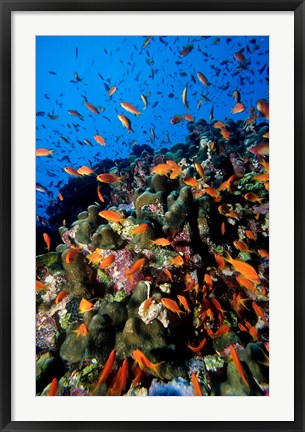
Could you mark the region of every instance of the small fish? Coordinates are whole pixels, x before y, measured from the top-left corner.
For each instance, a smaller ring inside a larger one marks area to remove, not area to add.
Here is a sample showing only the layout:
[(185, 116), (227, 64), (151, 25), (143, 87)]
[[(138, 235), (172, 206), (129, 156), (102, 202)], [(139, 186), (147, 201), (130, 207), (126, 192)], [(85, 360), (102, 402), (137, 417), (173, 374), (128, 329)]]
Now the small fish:
[(194, 166), (198, 174), (204, 179), (206, 178), (203, 168), (201, 164), (196, 162), (195, 164), (194, 162)]
[(98, 197), (101, 202), (105, 202), (105, 200), (100, 190), (102, 188), (98, 187), (97, 189), (97, 193)]
[(40, 149), (36, 149), (36, 156), (47, 156), (52, 155), (53, 151), (54, 150), (51, 150), (43, 148), (38, 148)]
[(112, 86), (108, 91), (108, 96), (110, 97), (117, 91), (117, 87), (116, 86)]
[(196, 179), (192, 177), (185, 177), (184, 179), (183, 177), (183, 182), (187, 185), (193, 187), (198, 187), (199, 181)]
[(105, 183), (112, 183), (121, 182), (122, 180), (121, 178), (116, 176), (112, 174), (105, 173), (101, 173), (103, 174), (100, 174), (96, 177), (98, 181)]
[(121, 102), (120, 104), (122, 108), (124, 108), (126, 111), (131, 113), (132, 114), (137, 115), (137, 116), (141, 114), (137, 109), (137, 108), (132, 105), (132, 104), (125, 102)]
[(51, 239), (49, 235), (47, 233), (43, 233), (43, 238), (46, 244), (46, 248), (49, 253), (50, 251)]
[(68, 293), (68, 291), (64, 290), (60, 292), (57, 296), (55, 300), (55, 304), (59, 304), (64, 298)]
[(136, 234), (140, 234), (146, 231), (149, 225), (150, 224), (144, 223), (135, 228), (131, 231), (131, 234), (135, 235)]
[(225, 262), (222, 256), (217, 254), (214, 254), (214, 257), (216, 262), (218, 266), (219, 271), (220, 270), (223, 270), (225, 267)]
[(265, 99), (261, 99), (257, 101), (257, 109), (268, 121), (269, 119), (269, 104)]
[(178, 267), (184, 265), (184, 261), (182, 257), (180, 255), (170, 260), (169, 265), (175, 266)]
[(194, 117), (193, 116), (189, 114), (185, 114), (184, 117), (185, 120), (188, 121), (194, 121)]
[(213, 309), (217, 310), (219, 312), (223, 315), (226, 311), (224, 310), (223, 309), (220, 304), (218, 300), (214, 297), (213, 297), (209, 299), (209, 301), (211, 304)]
[(101, 373), (97, 383), (93, 391), (94, 394), (98, 389), (100, 385), (106, 381), (111, 371), (115, 361), (116, 355), (116, 351), (114, 348), (109, 355), (109, 356)]
[(79, 328), (73, 331), (73, 332), (77, 334), (77, 339), (80, 336), (86, 337), (89, 333), (87, 325), (84, 323), (83, 323), (78, 327)]
[(171, 282), (173, 282), (173, 280), (171, 272), (167, 269), (162, 269), (163, 273), (165, 273), (168, 277)]
[(61, 201), (65, 200), (64, 199), (63, 195), (60, 193), (58, 193), (58, 199)]
[(182, 93), (182, 101), (186, 109), (189, 110), (189, 109), (187, 101), (187, 87), (185, 87)]
[(79, 254), (81, 250), (80, 246), (75, 248), (70, 248), (68, 252), (65, 257), (65, 261), (68, 265), (69, 264), (74, 260), (75, 256)]
[(149, 360), (139, 349), (132, 351), (132, 355), (135, 361), (137, 362), (141, 369), (142, 369), (146, 368), (153, 372), (156, 376), (162, 379), (162, 377), (160, 373), (160, 365), (164, 362), (162, 362), (155, 364), (149, 361)]
[(262, 173), (264, 174), (260, 174), (253, 177), (253, 181), (254, 180), (261, 182), (268, 182), (269, 180), (269, 173)]
[(64, 170), (67, 174), (72, 175), (70, 176), (80, 177), (80, 175), (74, 168), (70, 167), (65, 167)]
[(58, 381), (56, 377), (52, 380), (49, 391), (48, 396), (56, 396), (56, 394), (58, 386)]
[(171, 171), (171, 166), (169, 164), (165, 163), (161, 163), (157, 165), (151, 170), (153, 174), (166, 175)]
[(261, 308), (257, 305), (257, 303), (253, 301), (252, 303), (252, 307), (257, 316), (261, 318), (264, 322), (266, 325), (267, 323), (267, 321), (265, 317), (264, 313)]
[(93, 304), (89, 301), (84, 298), (83, 297), (79, 305), (79, 312), (82, 313), (82, 314), (91, 310), (94, 308), (94, 304)]
[(224, 139), (229, 140), (230, 138), (230, 132), (224, 127), (225, 128), (221, 128), (220, 131), (220, 132)]
[(148, 104), (147, 97), (146, 96), (141, 94), (141, 98), (143, 102), (144, 106), (144, 111), (146, 109)]
[(252, 251), (249, 248), (247, 244), (242, 241), (238, 240), (236, 241), (234, 241), (233, 244), (237, 250), (238, 249), (240, 251), (244, 252), (248, 254), (251, 254)]
[(202, 84), (205, 86), (210, 86), (210, 82), (209, 84), (208, 80), (205, 75), (200, 72), (198, 72), (197, 75), (198, 79), (201, 83)]
[(167, 246), (171, 244), (171, 243), (168, 239), (164, 238), (159, 238), (157, 239), (152, 241), (152, 243), (158, 246)]
[(126, 116), (122, 115), (118, 115), (118, 119), (120, 120), (124, 127), (126, 127), (128, 131), (128, 133), (130, 132), (134, 132), (132, 128), (131, 127), (131, 123), (130, 121)]
[(91, 168), (86, 166), (84, 166), (80, 167), (77, 171), (80, 175), (89, 175), (94, 174), (94, 172)]
[(193, 45), (191, 44), (184, 46), (181, 52), (180, 53), (179, 57), (182, 58), (189, 54), (193, 49)]
[(142, 259), (139, 259), (134, 263), (130, 269), (126, 269), (125, 274), (127, 278), (131, 280), (132, 284), (133, 282), (134, 274), (137, 272), (141, 271), (145, 263), (145, 258), (140, 258)]
[(211, 277), (208, 273), (205, 273), (204, 278), (204, 282), (211, 290), (213, 286), (213, 281)]
[(115, 255), (113, 254), (111, 254), (105, 258), (101, 261), (99, 263), (99, 267), (103, 269), (106, 268), (110, 267), (114, 262), (115, 260)]
[(103, 137), (99, 135), (95, 135), (94, 138), (97, 143), (103, 146), (107, 145), (106, 144), (106, 143)]
[(260, 249), (258, 249), (258, 254), (262, 257), (268, 259), (269, 259), (269, 254), (266, 250)]
[(238, 52), (234, 54), (234, 58), (241, 63), (244, 63), (246, 61), (245, 56), (240, 52)]
[(124, 359), (124, 360), (116, 375), (114, 383), (112, 387), (108, 390), (107, 395), (114, 396), (120, 396), (125, 389), (127, 381), (128, 375), (128, 359)]
[(248, 150), (250, 151), (249, 152), (258, 156), (264, 156), (269, 155), (269, 143), (267, 142), (262, 142)]
[(186, 312), (190, 313), (191, 311), (188, 304), (187, 299), (182, 295), (177, 295), (178, 300), (181, 306), (183, 306), (183, 307), (186, 311)]
[(154, 36), (150, 36), (146, 37), (142, 45), (142, 49), (145, 49), (151, 41), (153, 37)]
[(195, 353), (197, 353), (201, 351), (205, 346), (207, 342), (207, 340), (205, 337), (200, 343), (199, 345), (195, 347), (188, 344), (187, 345), (189, 349)]
[(100, 214), (98, 215), (109, 221), (117, 223), (123, 224), (124, 220), (123, 218), (114, 211), (110, 210), (105, 210), (98, 213)]
[(180, 122), (185, 120), (184, 116), (178, 115), (176, 115), (172, 117), (170, 121), (171, 124), (175, 124), (180, 123)]
[(249, 264), (241, 260), (233, 259), (226, 251), (226, 256), (225, 260), (229, 262), (238, 273), (240, 273), (246, 278), (254, 282), (259, 282), (259, 277), (255, 269)]
[(168, 309), (177, 314), (179, 314), (178, 315), (180, 319), (180, 314), (185, 312), (180, 310), (178, 305), (175, 301), (168, 298), (163, 297), (161, 300), (161, 303)]
[(67, 111), (68, 113), (69, 114), (76, 117), (81, 117), (79, 118), (84, 117), (76, 110), (69, 110)]
[(244, 197), (246, 200), (254, 203), (256, 202), (261, 203), (265, 198), (260, 197), (256, 194), (252, 192), (249, 192), (245, 194)]
[(193, 372), (192, 371), (191, 380), (194, 390), (194, 396), (203, 396), (203, 394), (198, 381), (196, 374)]
[(231, 343), (229, 346), (231, 355), (235, 366), (239, 374), (242, 379), (248, 390), (250, 390), (250, 387), (246, 378), (244, 372), (241, 362), (235, 349), (233, 345)]
[(233, 97), (234, 100), (235, 98), (236, 103), (239, 103), (241, 99), (240, 94), (240, 92), (236, 89), (233, 93), (232, 97)]
[(38, 280), (36, 280), (36, 292), (39, 292), (41, 290), (45, 290), (47, 287), (47, 285), (46, 285), (42, 282)]
[(231, 113), (236, 114), (241, 113), (245, 110), (245, 106), (241, 103), (236, 103), (236, 105), (231, 109)]
[(226, 223), (222, 222), (220, 228), (221, 234), (224, 235), (225, 233), (225, 224)]
[(251, 231), (249, 230), (245, 230), (245, 234), (249, 239), (253, 240), (257, 240), (257, 236)]
[(93, 113), (95, 114), (99, 114), (99, 112), (97, 108), (92, 104), (88, 102), (84, 102), (84, 104), (88, 109), (89, 110)]
[(255, 284), (251, 281), (245, 278), (241, 275), (239, 275), (235, 277), (240, 286), (245, 288), (254, 293), (258, 292), (257, 291)]
[(84, 139), (83, 142), (87, 145), (93, 147), (93, 145), (88, 139)]
[(215, 199), (216, 202), (221, 200), (222, 198), (219, 194), (217, 190), (211, 187), (207, 186), (205, 188), (205, 192), (210, 196)]
[(41, 185), (37, 183), (36, 184), (36, 191), (47, 194), (49, 194), (49, 191)]

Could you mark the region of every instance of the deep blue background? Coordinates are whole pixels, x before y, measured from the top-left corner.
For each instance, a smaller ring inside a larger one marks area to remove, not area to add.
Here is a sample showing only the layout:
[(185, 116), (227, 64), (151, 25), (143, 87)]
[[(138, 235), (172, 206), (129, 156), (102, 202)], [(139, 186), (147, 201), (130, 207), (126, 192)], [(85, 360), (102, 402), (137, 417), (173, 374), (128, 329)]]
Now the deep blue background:
[[(182, 91), (187, 85), (189, 112), (197, 120), (201, 118), (208, 119), (213, 106), (215, 119), (224, 120), (229, 117), (236, 119), (245, 119), (250, 116), (249, 109), (261, 98), (268, 99), (269, 77), (269, 37), (180, 37), (154, 37), (146, 48), (141, 49), (145, 38), (141, 36), (135, 37), (74, 37), (41, 37), (36, 38), (36, 84), (36, 111), (46, 113), (37, 117), (36, 147), (53, 149), (53, 157), (37, 157), (37, 182), (49, 190), (49, 196), (37, 191), (37, 213), (42, 219), (47, 220), (45, 211), (50, 201), (56, 200), (60, 188), (70, 180), (62, 168), (69, 166), (78, 169), (81, 165), (92, 166), (102, 159), (128, 156), (134, 144), (149, 144), (156, 149), (184, 141), (187, 134), (186, 121), (172, 126), (170, 119), (177, 114), (182, 115), (188, 113), (182, 102)], [(242, 102), (246, 108), (243, 113), (232, 115), (229, 110), (236, 104), (231, 94), (238, 88)], [(137, 117), (127, 112), (120, 106), (120, 102), (130, 102), (143, 114)], [(117, 118), (118, 114), (126, 115), (131, 121), (134, 132), (128, 133)], [(105, 108), (98, 115), (91, 113), (84, 104), (83, 94), (96, 108)], [(239, 70), (240, 63), (234, 58), (234, 53), (242, 51), (246, 58), (245, 67)], [(198, 81), (197, 74), (200, 70), (207, 78), (211, 85), (207, 88)], [(187, 56), (180, 58), (181, 51), (186, 44), (193, 44), (193, 49)], [(95, 133), (103, 136), (107, 145), (103, 147), (94, 141)], [(83, 121), (68, 114), (72, 108), (83, 115)], [(118, 91), (110, 98), (106, 88), (117, 85)], [(145, 111), (140, 94), (148, 95), (148, 106)], [(85, 139), (89, 139), (94, 147), (80, 144)], [(203, 94), (206, 98), (198, 110), (197, 105)], [(57, 120), (50, 120), (47, 113), (59, 116)], [(82, 78), (81, 82), (75, 82), (75, 72)], [(155, 134), (155, 140), (151, 143), (151, 128)], [(61, 137), (68, 139), (68, 144)]]

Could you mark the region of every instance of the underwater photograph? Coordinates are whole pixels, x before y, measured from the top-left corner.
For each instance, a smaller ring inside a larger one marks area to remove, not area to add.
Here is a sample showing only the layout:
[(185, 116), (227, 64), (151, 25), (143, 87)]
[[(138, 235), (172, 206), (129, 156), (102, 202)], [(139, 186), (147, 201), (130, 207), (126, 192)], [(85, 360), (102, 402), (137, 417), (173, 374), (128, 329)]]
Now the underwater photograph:
[(249, 36), (36, 36), (36, 396), (269, 396), (269, 36)]

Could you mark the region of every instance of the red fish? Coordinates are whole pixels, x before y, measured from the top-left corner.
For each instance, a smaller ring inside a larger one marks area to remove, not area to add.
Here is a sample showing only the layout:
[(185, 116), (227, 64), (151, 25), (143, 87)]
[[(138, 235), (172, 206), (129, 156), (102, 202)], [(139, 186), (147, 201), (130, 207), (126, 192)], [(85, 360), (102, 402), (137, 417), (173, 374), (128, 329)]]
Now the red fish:
[(49, 391), (49, 396), (56, 396), (56, 394), (58, 386), (58, 381), (56, 377), (52, 379), (51, 385)]
[(203, 85), (208, 86), (210, 85), (208, 81), (208, 80), (205, 75), (200, 72), (198, 72), (197, 75), (198, 79)]
[(69, 249), (69, 250), (65, 257), (65, 261), (68, 265), (69, 264), (74, 260), (74, 257), (80, 253), (81, 249), (80, 247), (76, 247), (78, 248), (73, 248)]
[(105, 183), (111, 183), (122, 182), (122, 180), (121, 178), (116, 176), (116, 175), (105, 173), (101, 173), (103, 174), (100, 174), (96, 177), (98, 181)]
[(155, 364), (149, 361), (149, 359), (138, 349), (132, 352), (133, 357), (140, 367), (142, 369), (147, 368), (160, 378), (162, 379), (162, 377), (160, 373), (160, 365), (164, 362), (162, 362)]
[(120, 120), (124, 127), (126, 127), (128, 131), (128, 133), (130, 132), (134, 132), (132, 128), (131, 127), (131, 122), (126, 116), (122, 115), (118, 115), (118, 119)]
[(180, 58), (182, 58), (189, 54), (192, 50), (193, 49), (193, 45), (191, 44), (184, 46), (181, 52), (180, 53)]
[(244, 372), (241, 362), (235, 349), (233, 345), (231, 343), (230, 346), (230, 353), (232, 357), (234, 364), (239, 374), (242, 379), (248, 390), (250, 390), (250, 387), (246, 378)]
[(94, 138), (97, 143), (103, 146), (107, 145), (106, 144), (106, 143), (103, 137), (99, 135), (95, 135)]
[(269, 119), (269, 104), (265, 99), (261, 99), (257, 101), (257, 109), (268, 121)]
[(87, 102), (84, 102), (84, 104), (91, 112), (95, 114), (99, 114), (99, 112), (97, 108), (92, 104)]
[(188, 313), (192, 312), (191, 311), (188, 304), (187, 299), (182, 295), (177, 295), (178, 300), (179, 302)]
[(132, 114), (137, 115), (137, 116), (141, 114), (137, 109), (137, 108), (132, 105), (132, 104), (125, 102), (121, 102), (120, 104), (123, 109), (124, 107), (124, 109)]
[(197, 353), (201, 351), (205, 346), (207, 342), (207, 340), (208, 339), (204, 338), (197, 347), (194, 347), (188, 344), (187, 345), (189, 349), (195, 353)]
[(55, 300), (55, 304), (59, 304), (68, 293), (68, 291), (64, 290), (60, 292), (57, 296)]
[(196, 374), (193, 371), (192, 374), (191, 378), (192, 384), (194, 388), (194, 395), (197, 396), (203, 396), (203, 394), (198, 381)]
[(133, 282), (134, 274), (137, 272), (141, 271), (145, 263), (145, 258), (140, 258), (142, 259), (139, 259), (134, 263), (130, 269), (126, 269), (125, 273), (127, 278), (131, 280), (132, 284)]
[(185, 312), (180, 310), (178, 305), (175, 301), (168, 298), (163, 298), (162, 297), (161, 302), (165, 307), (173, 312), (178, 314), (178, 315), (180, 319), (180, 314)]
[(46, 248), (48, 252), (50, 251), (50, 247), (51, 241), (50, 237), (47, 233), (43, 233), (43, 238), (45, 242), (47, 247)]
[(106, 382), (107, 379), (112, 369), (116, 356), (116, 351), (117, 350), (113, 349), (110, 354), (101, 373), (97, 383), (93, 391), (94, 394), (102, 383)]
[(110, 210), (105, 210), (100, 212), (99, 211), (99, 215), (108, 221), (109, 221), (117, 223), (123, 224), (124, 219), (120, 216), (114, 211)]

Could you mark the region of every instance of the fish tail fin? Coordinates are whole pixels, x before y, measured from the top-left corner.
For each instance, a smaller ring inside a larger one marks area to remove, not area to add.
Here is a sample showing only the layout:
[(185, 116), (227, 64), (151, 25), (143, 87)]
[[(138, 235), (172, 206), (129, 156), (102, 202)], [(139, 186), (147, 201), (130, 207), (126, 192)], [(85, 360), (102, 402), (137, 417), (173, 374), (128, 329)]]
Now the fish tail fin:
[(134, 134), (134, 130), (131, 128), (129, 128), (128, 131), (128, 133), (133, 132)]
[(223, 257), (227, 262), (232, 263), (232, 258), (228, 252), (226, 250), (225, 252), (225, 256)]
[(163, 378), (161, 372), (160, 374), (160, 369), (161, 365), (165, 362), (163, 361), (161, 362), (160, 362), (156, 364), (152, 367), (152, 369), (159, 378), (161, 379)]

